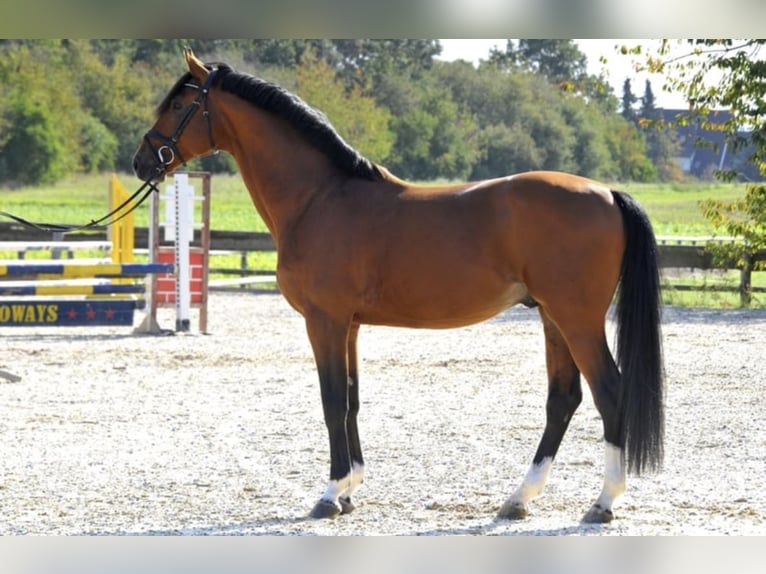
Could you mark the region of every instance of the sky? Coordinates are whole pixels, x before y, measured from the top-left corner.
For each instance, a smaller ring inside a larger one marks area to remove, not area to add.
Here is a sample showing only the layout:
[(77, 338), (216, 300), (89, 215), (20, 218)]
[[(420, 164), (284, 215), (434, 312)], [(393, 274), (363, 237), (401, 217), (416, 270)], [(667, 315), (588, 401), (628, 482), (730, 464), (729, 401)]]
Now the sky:
[[(643, 93), (646, 79), (650, 79), (657, 107), (670, 109), (686, 108), (685, 99), (679, 94), (670, 94), (662, 90), (662, 80), (661, 76), (635, 72), (633, 68), (634, 57), (621, 55), (615, 48), (617, 46), (643, 44), (650, 49), (655, 48), (660, 44), (658, 40), (614, 39), (575, 39), (579, 49), (586, 55), (588, 72), (597, 75), (603, 72), (613, 88), (617, 97), (621, 97), (624, 80), (630, 77), (632, 92), (640, 98)], [(477, 63), (481, 59), (487, 59), (491, 47), (505, 48), (507, 39), (441, 39), (442, 51), (441, 58), (448, 61), (462, 59)], [(607, 59), (606, 65), (599, 62), (602, 55)]]

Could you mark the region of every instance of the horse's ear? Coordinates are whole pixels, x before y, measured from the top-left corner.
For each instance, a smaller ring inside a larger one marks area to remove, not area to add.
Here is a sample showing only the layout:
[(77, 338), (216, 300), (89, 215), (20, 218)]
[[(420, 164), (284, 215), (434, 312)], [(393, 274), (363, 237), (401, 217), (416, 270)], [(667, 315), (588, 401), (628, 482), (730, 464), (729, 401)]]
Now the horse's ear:
[(202, 62), (196, 57), (191, 49), (187, 47), (188, 48), (184, 48), (184, 56), (191, 75), (201, 83), (203, 83), (209, 73)]

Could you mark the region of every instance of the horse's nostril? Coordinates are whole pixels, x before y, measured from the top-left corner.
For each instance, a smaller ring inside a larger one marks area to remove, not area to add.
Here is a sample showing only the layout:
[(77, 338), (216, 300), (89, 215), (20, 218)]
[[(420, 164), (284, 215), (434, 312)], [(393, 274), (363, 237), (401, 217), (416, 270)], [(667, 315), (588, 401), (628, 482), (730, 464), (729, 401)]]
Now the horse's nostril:
[(137, 174), (138, 174), (138, 167), (139, 169), (138, 159), (135, 157), (134, 157), (132, 165), (134, 173)]

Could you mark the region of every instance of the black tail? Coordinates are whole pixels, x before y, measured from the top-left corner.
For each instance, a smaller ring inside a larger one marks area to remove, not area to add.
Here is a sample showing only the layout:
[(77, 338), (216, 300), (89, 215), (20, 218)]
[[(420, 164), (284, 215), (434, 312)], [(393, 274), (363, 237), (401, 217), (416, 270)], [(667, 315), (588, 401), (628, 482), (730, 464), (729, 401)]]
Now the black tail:
[(661, 292), (657, 258), (657, 246), (651, 224), (645, 212), (636, 201), (623, 192), (613, 191), (613, 196), (623, 215), (626, 245), (623, 261), (617, 305), (617, 361), (623, 381), (623, 432), (627, 454), (628, 470), (640, 474), (643, 469), (658, 470), (662, 464), (664, 428), (664, 373), (660, 324), (661, 306)]

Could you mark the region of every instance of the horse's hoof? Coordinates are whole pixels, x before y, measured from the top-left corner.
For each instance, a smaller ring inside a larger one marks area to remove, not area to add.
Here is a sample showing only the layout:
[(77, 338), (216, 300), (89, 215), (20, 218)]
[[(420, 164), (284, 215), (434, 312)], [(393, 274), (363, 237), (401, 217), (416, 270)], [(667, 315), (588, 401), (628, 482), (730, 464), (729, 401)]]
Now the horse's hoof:
[(497, 520), (521, 520), (528, 517), (528, 510), (525, 504), (518, 502), (514, 502), (506, 501), (499, 511), (496, 517)]
[(585, 515), (582, 520), (583, 523), (598, 524), (605, 524), (611, 522), (614, 518), (614, 512), (610, 509), (605, 509), (595, 503)]
[(309, 517), (316, 519), (327, 519), (334, 518), (343, 512), (340, 504), (335, 503), (323, 500), (319, 500), (310, 513)]
[(350, 497), (340, 497), (339, 502), (341, 509), (341, 514), (349, 514), (355, 510), (356, 508)]

